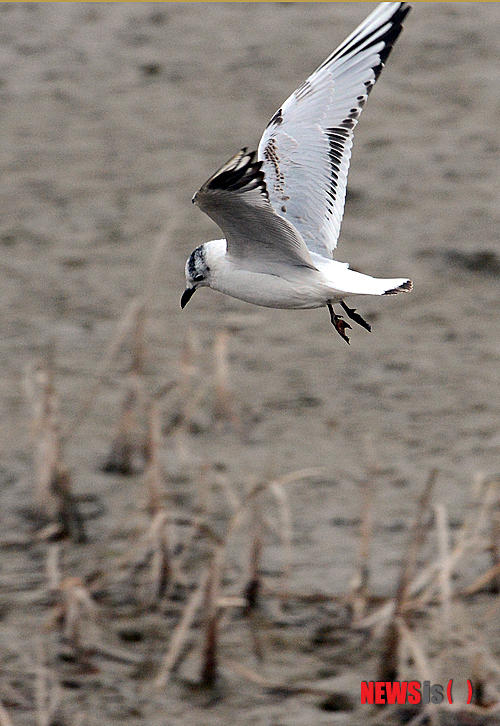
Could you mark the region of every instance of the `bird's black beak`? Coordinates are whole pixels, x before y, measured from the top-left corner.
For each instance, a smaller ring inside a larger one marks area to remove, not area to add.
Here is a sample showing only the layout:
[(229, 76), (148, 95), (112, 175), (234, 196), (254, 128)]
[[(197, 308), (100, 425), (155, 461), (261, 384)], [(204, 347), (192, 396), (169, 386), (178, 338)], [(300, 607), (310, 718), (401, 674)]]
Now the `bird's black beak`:
[(185, 307), (193, 295), (196, 290), (196, 287), (192, 287), (190, 288), (186, 288), (182, 295), (180, 303), (182, 309)]

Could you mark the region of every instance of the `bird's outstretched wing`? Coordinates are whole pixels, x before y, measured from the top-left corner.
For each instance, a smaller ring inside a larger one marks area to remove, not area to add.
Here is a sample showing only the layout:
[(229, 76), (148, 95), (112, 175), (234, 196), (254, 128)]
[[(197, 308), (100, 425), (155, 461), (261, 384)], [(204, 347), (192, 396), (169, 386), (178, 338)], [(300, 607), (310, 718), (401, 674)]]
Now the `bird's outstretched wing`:
[(257, 153), (242, 149), (215, 173), (200, 189), (194, 196), (192, 201), (222, 229), (227, 241), (227, 252), (229, 256), (245, 261), (246, 265), (257, 271), (267, 272), (274, 266), (290, 265), (315, 268), (307, 248), (300, 235), (291, 223), (276, 213), (270, 202), (263, 173), (261, 169), (262, 163), (257, 160)]
[(270, 201), (275, 210), (298, 230), (309, 250), (331, 259), (337, 244), (344, 208), (348, 168), (351, 154), (353, 131), (360, 113), (402, 28), (402, 22), (411, 7), (406, 3), (394, 2), (380, 4), (357, 28), (286, 101), (271, 119), (259, 143), (258, 157), (261, 161)]

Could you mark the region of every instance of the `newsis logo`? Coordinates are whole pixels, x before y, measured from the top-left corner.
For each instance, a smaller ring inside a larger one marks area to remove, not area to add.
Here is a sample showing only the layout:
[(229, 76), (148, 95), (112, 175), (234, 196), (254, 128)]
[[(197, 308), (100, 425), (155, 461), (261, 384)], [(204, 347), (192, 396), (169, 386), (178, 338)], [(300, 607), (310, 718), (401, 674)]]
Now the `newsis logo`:
[[(361, 682), (361, 704), (393, 705), (398, 704), (442, 704), (446, 699), (449, 704), (453, 703), (452, 696), (452, 680), (450, 680), (445, 690), (444, 686), (439, 684), (431, 684), (429, 680), (422, 683), (418, 681), (384, 682), (380, 681)], [(468, 693), (467, 704), (471, 703), (473, 692), (471, 680), (467, 680)]]

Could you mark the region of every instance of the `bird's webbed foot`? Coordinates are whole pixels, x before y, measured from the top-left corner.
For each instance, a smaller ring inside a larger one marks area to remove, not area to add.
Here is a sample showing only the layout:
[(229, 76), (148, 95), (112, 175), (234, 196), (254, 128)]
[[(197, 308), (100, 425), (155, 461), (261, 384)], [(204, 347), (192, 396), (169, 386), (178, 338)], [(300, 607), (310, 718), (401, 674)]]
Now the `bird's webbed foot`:
[(349, 339), (345, 332), (346, 329), (351, 329), (350, 324), (345, 321), (342, 317), (336, 314), (331, 303), (327, 302), (327, 306), (330, 313), (331, 322), (339, 334), (346, 342), (346, 343), (350, 344)]
[(356, 309), (348, 307), (342, 299), (340, 303), (342, 307), (348, 316), (350, 318), (363, 327), (368, 331), (371, 332), (371, 325), (366, 321), (364, 319), (360, 314), (356, 312)]

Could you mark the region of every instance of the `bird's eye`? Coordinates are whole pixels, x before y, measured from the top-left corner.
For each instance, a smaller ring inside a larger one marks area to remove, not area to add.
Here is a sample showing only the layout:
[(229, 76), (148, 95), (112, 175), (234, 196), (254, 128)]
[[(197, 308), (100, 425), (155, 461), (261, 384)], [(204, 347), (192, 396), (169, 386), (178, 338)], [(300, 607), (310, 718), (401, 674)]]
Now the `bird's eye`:
[(204, 277), (203, 275), (199, 274), (193, 277), (193, 279), (194, 282), (199, 282), (203, 281)]

